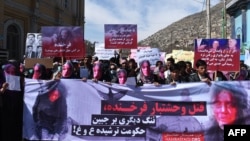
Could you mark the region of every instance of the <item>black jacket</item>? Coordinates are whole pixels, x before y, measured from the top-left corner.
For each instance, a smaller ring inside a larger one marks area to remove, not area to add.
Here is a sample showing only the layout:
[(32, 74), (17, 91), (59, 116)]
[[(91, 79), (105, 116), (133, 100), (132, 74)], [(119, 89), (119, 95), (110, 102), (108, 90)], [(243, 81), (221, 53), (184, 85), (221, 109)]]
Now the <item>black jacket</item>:
[[(201, 82), (201, 80), (198, 75), (198, 73), (194, 73), (190, 75), (189, 78), (189, 82)], [(211, 82), (211, 79), (208, 74), (205, 74), (205, 78), (208, 78)]]

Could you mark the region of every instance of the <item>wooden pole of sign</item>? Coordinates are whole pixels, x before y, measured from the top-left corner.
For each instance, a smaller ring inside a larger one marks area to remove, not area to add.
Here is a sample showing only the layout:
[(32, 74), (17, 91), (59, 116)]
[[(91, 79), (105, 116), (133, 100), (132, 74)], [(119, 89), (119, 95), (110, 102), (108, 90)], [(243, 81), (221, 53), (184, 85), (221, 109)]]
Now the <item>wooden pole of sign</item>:
[(214, 80), (212, 81), (218, 81), (217, 74), (217, 69), (214, 73), (214, 79), (213, 77)]
[(61, 57), (62, 65), (64, 64), (64, 57), (63, 56)]

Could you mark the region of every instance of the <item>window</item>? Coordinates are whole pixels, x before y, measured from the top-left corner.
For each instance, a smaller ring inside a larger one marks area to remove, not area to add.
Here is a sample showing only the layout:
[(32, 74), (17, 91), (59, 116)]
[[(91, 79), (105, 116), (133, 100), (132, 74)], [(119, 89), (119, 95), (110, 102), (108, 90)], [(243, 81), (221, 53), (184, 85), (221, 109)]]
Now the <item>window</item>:
[(241, 35), (239, 33), (237, 36), (237, 39), (241, 39)]
[(68, 8), (68, 3), (69, 5), (68, 1), (69, 0), (64, 0), (64, 8)]
[(20, 34), (16, 26), (14, 25), (10, 25), (9, 27), (8, 25), (7, 32), (7, 49), (9, 53), (9, 58), (11, 59), (15, 58), (16, 59), (20, 59), (19, 54), (21, 50), (20, 49)]

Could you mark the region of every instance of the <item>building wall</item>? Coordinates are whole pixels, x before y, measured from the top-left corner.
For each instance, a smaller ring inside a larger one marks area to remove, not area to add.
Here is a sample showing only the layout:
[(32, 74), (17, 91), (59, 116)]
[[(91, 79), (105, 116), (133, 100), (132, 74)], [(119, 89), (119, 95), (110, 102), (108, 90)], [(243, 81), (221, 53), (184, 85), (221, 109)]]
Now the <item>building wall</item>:
[[(227, 15), (228, 13), (231, 17), (231, 23), (233, 23), (232, 30), (231, 28), (232, 33), (233, 33), (231, 37), (234, 38), (240, 38), (241, 40), (241, 60), (246, 60), (245, 56), (246, 52), (249, 52), (246, 49), (250, 47), (250, 7), (250, 0), (232, 0), (227, 6)], [(246, 65), (250, 65), (250, 62), (249, 64)]]
[(242, 39), (242, 18), (241, 11), (237, 11), (235, 15), (235, 30), (234, 28), (235, 32), (235, 37), (233, 38), (238, 38)]
[[(0, 0), (0, 49), (5, 50), (11, 53), (7, 59), (14, 59), (22, 60), (25, 49), (25, 42), (27, 33), (37, 33), (41, 31), (41, 26), (80, 26), (83, 24), (84, 10), (83, 0)], [(15, 27), (17, 32), (18, 33), (10, 33), (10, 27)], [(17, 53), (12, 54), (16, 51)]]
[(247, 16), (246, 22), (249, 23), (249, 24), (246, 25), (246, 31), (248, 32), (246, 32), (248, 35), (246, 39), (247, 43), (250, 44), (250, 33), (249, 35), (250, 32), (250, 3), (247, 4), (246, 18)]

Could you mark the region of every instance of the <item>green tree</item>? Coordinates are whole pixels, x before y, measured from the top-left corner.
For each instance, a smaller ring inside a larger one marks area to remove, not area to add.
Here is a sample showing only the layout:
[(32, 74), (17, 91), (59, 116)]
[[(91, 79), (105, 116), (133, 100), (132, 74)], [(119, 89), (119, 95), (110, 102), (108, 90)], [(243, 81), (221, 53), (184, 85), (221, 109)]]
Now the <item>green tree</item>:
[(85, 40), (84, 43), (86, 51), (86, 54), (89, 55), (94, 55), (94, 53), (95, 47), (94, 49), (95, 45), (95, 42), (93, 42), (93, 43), (87, 40)]

